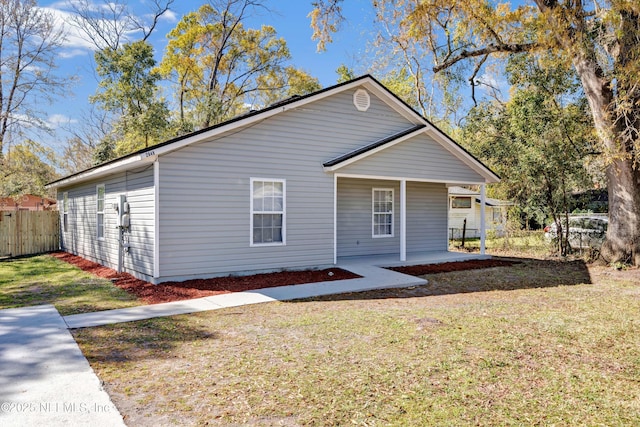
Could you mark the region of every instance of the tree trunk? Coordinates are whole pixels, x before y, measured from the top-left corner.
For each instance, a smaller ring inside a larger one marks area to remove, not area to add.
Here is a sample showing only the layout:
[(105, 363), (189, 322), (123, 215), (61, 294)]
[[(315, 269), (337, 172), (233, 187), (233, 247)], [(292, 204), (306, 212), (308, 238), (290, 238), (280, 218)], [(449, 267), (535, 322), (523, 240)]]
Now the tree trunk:
[(615, 124), (613, 118), (614, 96), (609, 82), (601, 76), (600, 69), (595, 61), (584, 57), (574, 57), (574, 66), (581, 80), (594, 120), (595, 128), (603, 145), (611, 158), (607, 159), (608, 163), (606, 174), (608, 183), (609, 223), (605, 242), (601, 251), (603, 257), (608, 263), (619, 262), (630, 263), (634, 265), (640, 265), (640, 170), (634, 166), (635, 161), (631, 146), (621, 142), (621, 135), (624, 129), (619, 129)]
[(640, 265), (640, 171), (634, 165), (633, 159), (620, 159), (612, 162), (607, 168), (609, 207), (609, 224), (606, 239), (601, 252), (604, 259), (608, 262), (619, 262), (630, 263), (634, 265)]

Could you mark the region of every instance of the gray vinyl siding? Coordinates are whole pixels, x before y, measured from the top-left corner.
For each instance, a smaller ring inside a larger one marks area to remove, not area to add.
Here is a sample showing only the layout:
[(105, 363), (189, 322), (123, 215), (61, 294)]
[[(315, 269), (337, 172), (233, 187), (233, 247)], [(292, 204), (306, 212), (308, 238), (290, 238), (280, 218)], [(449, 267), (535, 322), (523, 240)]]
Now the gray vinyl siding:
[[(139, 169), (116, 174), (105, 178), (58, 190), (58, 199), (61, 207), (64, 192), (68, 192), (68, 231), (61, 233), (61, 248), (66, 251), (115, 269), (118, 264), (118, 247), (119, 231), (116, 227), (118, 222), (117, 214), (113, 207), (118, 201), (119, 195), (125, 195), (130, 206), (131, 226), (129, 236), (130, 251), (124, 255), (124, 270), (140, 278), (149, 279), (153, 276), (154, 226), (154, 206), (153, 169), (152, 165)], [(104, 233), (104, 240), (97, 239), (96, 188), (99, 184), (105, 184)]]
[[(339, 257), (378, 255), (387, 254), (399, 254), (400, 235), (399, 222), (399, 183), (395, 181), (387, 181), (338, 178), (337, 216), (337, 249)], [(373, 188), (392, 188), (394, 192), (394, 237), (372, 237), (372, 194)]]
[[(334, 255), (333, 196), (334, 179), (332, 174), (323, 172), (323, 162), (412, 126), (408, 121), (375, 97), (371, 96), (371, 106), (367, 112), (358, 112), (354, 106), (352, 97), (354, 89), (277, 115), (213, 140), (191, 145), (160, 157), (159, 201), (160, 205), (160, 274), (163, 281), (244, 272), (306, 267), (332, 264)], [(250, 246), (250, 178), (286, 179), (286, 246)]]
[[(400, 191), (399, 182), (395, 181), (340, 178), (338, 182), (338, 225), (337, 229), (338, 239), (338, 257), (381, 255), (400, 255)], [(415, 253), (447, 250), (447, 190), (444, 184), (413, 182), (407, 182), (407, 213), (406, 217), (407, 253)], [(372, 192), (373, 188), (394, 188), (394, 237), (372, 238)]]
[(439, 144), (425, 135), (419, 135), (355, 162), (338, 170), (339, 173), (362, 175), (401, 177), (425, 180), (433, 180), (441, 182), (484, 182), (484, 178), (470, 168)]
[(432, 251), (448, 251), (447, 228), (447, 212), (448, 194), (446, 186), (442, 184), (415, 182), (407, 182), (407, 253), (416, 253)]
[[(158, 188), (154, 188), (154, 173), (152, 164), (106, 178), (58, 189), (60, 204), (65, 190), (69, 193), (69, 231), (62, 236), (63, 249), (114, 268), (118, 265), (118, 243), (117, 214), (112, 206), (123, 193), (130, 204), (131, 226), (129, 237), (130, 252), (125, 255), (125, 270), (143, 279), (158, 282), (244, 273), (325, 266), (334, 263), (334, 174), (323, 171), (323, 163), (411, 128), (415, 125), (371, 93), (371, 106), (366, 112), (358, 111), (353, 104), (354, 88), (269, 117), (264, 116), (244, 127), (158, 155)], [(363, 180), (339, 178), (338, 203), (338, 255), (399, 254), (399, 182), (390, 180)], [(483, 179), (442, 147), (424, 135), (396, 145), (341, 169), (336, 172), (443, 182), (479, 182)], [(443, 185), (408, 183), (408, 250), (446, 250), (446, 190)], [(251, 246), (250, 182), (251, 178), (286, 180), (286, 245)], [(394, 188), (394, 237), (372, 238), (372, 187)], [(96, 240), (96, 184), (105, 185), (105, 240)], [(160, 248), (157, 254), (159, 277), (154, 278), (154, 247)], [(444, 193), (442, 208), (438, 203)], [(442, 234), (443, 243), (437, 239)]]

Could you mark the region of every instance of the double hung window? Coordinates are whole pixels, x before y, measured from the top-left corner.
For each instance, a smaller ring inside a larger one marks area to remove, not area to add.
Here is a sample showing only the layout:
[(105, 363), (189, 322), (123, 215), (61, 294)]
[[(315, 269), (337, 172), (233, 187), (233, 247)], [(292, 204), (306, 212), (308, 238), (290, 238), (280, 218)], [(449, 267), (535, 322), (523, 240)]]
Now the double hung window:
[(105, 188), (104, 184), (96, 186), (96, 221), (97, 237), (99, 240), (103, 240), (105, 236), (104, 233), (104, 218), (105, 196)]
[(374, 188), (372, 198), (372, 235), (374, 238), (379, 237), (394, 237), (394, 193), (393, 189), (386, 189)]
[(68, 196), (68, 192), (64, 192), (63, 195), (62, 216), (63, 232), (67, 232), (68, 230), (68, 215), (69, 207)]
[(284, 180), (272, 179), (265, 179), (251, 178), (251, 245), (284, 245), (286, 241), (286, 199), (285, 195), (286, 191), (286, 183)]

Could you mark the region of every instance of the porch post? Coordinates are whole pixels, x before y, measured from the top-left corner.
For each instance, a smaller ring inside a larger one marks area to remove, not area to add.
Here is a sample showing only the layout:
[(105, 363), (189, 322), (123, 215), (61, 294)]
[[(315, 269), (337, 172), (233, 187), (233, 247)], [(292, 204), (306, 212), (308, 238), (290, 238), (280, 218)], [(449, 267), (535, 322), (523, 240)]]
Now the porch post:
[(480, 249), (481, 254), (485, 254), (486, 244), (486, 214), (485, 209), (486, 211), (486, 192), (485, 183), (480, 186), (481, 203), (480, 210), (480, 218), (481, 226), (480, 230), (481, 234)]
[(404, 179), (400, 181), (400, 261), (402, 262), (406, 261), (406, 180)]
[(157, 157), (153, 164), (154, 166), (154, 235), (153, 278), (157, 280), (160, 276), (160, 224), (159, 220), (160, 206), (159, 193), (160, 177), (160, 171), (159, 160)]
[(333, 201), (334, 207), (333, 222), (334, 228), (333, 232), (334, 258), (334, 265), (337, 265), (338, 261), (337, 252), (337, 202), (338, 180), (338, 176), (334, 172), (334, 192), (333, 196), (334, 200)]

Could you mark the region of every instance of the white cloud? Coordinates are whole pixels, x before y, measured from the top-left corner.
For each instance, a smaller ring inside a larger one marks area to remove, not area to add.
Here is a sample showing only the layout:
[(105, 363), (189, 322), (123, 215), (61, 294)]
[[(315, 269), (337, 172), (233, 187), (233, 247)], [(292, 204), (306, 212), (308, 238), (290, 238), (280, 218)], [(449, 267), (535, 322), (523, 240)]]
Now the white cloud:
[[(86, 29), (91, 29), (89, 25), (83, 26), (79, 21), (83, 19), (71, 9), (73, 1), (63, 1), (53, 3), (47, 7), (40, 8), (50, 14), (54, 17), (54, 24), (63, 32), (64, 36), (63, 47), (71, 49), (70, 53), (66, 57), (78, 56), (81, 49), (87, 52), (95, 50), (96, 46), (92, 40), (80, 26)], [(124, 28), (129, 24), (123, 20), (112, 20), (101, 18), (103, 12), (107, 14), (113, 12), (104, 4), (98, 4), (91, 2), (85, 4), (84, 2), (81, 6), (96, 14), (96, 18), (94, 24), (108, 33), (115, 27)], [(137, 31), (123, 31), (123, 38), (124, 40)], [(99, 36), (94, 38), (99, 41)]]
[(78, 27), (72, 24), (72, 19), (74, 15), (72, 13), (51, 7), (40, 8), (54, 17), (54, 25), (64, 34), (63, 47), (67, 48), (76, 49), (90, 50), (94, 49), (93, 45), (86, 37)]
[(70, 48), (72, 49), (65, 50), (60, 53), (60, 57), (64, 59), (68, 59), (73, 58), (79, 56), (83, 56), (87, 55), (88, 51), (87, 49), (74, 48)]
[(65, 125), (69, 125), (78, 123), (78, 119), (73, 119), (69, 117), (62, 114), (52, 114), (47, 117), (46, 123), (49, 128), (53, 129), (57, 129)]
[(179, 19), (175, 12), (171, 10), (167, 10), (160, 18), (160, 19), (169, 23), (173, 23), (178, 22)]
[[(74, 4), (92, 14), (94, 20), (93, 25), (104, 30), (104, 34), (112, 34), (114, 28), (119, 28), (122, 35), (122, 41), (128, 41), (140, 38), (140, 30), (131, 28), (131, 22), (125, 18), (127, 13), (122, 10), (123, 4), (107, 3), (101, 0), (60, 0), (52, 2), (49, 6), (40, 8), (54, 17), (54, 24), (64, 35), (63, 47), (65, 51), (61, 54), (61, 58), (70, 58), (88, 54), (96, 49), (95, 43), (91, 39), (100, 40), (99, 37), (91, 37), (78, 27), (88, 29), (92, 26), (80, 24), (77, 20), (82, 20), (74, 11)], [(173, 10), (167, 10), (159, 19), (164, 22), (169, 23), (178, 22), (179, 18)]]
[(494, 88), (498, 88), (500, 84), (498, 78), (493, 73), (485, 72), (476, 80), (479, 80), (483, 84)]
[(494, 70), (487, 70), (475, 80), (480, 84), (478, 87), (481, 92), (492, 98), (503, 99), (508, 92), (509, 84), (505, 78)]

